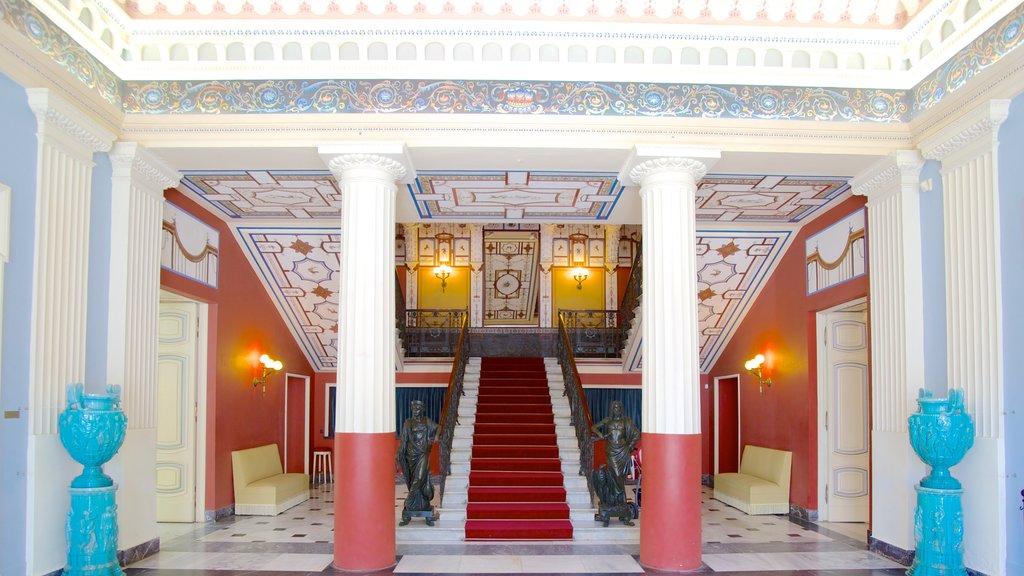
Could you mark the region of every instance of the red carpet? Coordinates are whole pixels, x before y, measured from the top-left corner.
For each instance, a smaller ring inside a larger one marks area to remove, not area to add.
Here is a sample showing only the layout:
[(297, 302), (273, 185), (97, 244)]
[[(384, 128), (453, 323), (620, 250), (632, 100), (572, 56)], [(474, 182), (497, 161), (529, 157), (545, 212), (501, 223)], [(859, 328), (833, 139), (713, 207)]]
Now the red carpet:
[(465, 535), (467, 540), (572, 540), (573, 534), (564, 487), (550, 396), (542, 358), (505, 358), (483, 357), (471, 462)]

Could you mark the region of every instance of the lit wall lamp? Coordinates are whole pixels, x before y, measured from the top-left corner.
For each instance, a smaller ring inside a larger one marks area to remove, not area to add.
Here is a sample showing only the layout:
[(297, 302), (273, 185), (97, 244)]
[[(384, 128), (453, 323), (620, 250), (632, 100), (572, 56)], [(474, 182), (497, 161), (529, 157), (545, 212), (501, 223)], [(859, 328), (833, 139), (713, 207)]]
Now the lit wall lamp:
[(447, 265), (443, 264), (434, 268), (434, 275), (441, 280), (441, 289), (444, 293), (446, 286), (446, 280), (451, 276), (452, 268)]
[(283, 368), (283, 364), (281, 361), (272, 359), (266, 354), (262, 354), (259, 359), (262, 365), (262, 371), (261, 376), (253, 378), (253, 387), (262, 386), (262, 393), (265, 394), (267, 377), (279, 371)]
[(581, 267), (577, 267), (572, 270), (573, 274), (572, 278), (577, 282), (577, 289), (582, 289), (582, 282), (586, 280), (589, 276), (586, 269)]
[(766, 358), (761, 354), (757, 354), (755, 357), (745, 362), (744, 366), (746, 370), (758, 378), (759, 392), (763, 392), (763, 387), (766, 386), (770, 388), (772, 384), (771, 378), (764, 378), (762, 371), (762, 366)]

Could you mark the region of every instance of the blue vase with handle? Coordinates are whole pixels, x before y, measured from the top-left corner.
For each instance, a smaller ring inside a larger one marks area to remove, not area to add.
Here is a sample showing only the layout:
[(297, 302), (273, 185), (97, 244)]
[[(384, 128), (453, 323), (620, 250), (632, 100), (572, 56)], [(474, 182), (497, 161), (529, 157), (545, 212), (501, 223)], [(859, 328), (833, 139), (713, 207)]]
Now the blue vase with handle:
[(964, 409), (963, 391), (951, 389), (947, 398), (934, 398), (930, 392), (921, 389), (917, 402), (920, 409), (909, 418), (909, 430), (912, 447), (924, 463), (932, 468), (916, 487), (918, 502), (915, 512), (915, 535), (917, 548), (913, 564), (906, 574), (914, 576), (963, 576), (967, 574), (963, 561), (963, 518), (961, 498), (963, 492), (960, 482), (951, 476), (949, 469), (961, 461), (973, 444), (975, 429), (973, 421)]
[(115, 455), (125, 439), (127, 419), (120, 405), (120, 386), (108, 386), (104, 394), (85, 394), (83, 384), (68, 384), (66, 409), (59, 416), (59, 434), (61, 442), (72, 458), (84, 466), (83, 473), (73, 479), (69, 491), (71, 498), (66, 527), (68, 551), (67, 564), (63, 572), (66, 576), (119, 576), (123, 574), (117, 559), (117, 545), (118, 535), (115, 497), (117, 487), (111, 478), (103, 473), (102, 466)]

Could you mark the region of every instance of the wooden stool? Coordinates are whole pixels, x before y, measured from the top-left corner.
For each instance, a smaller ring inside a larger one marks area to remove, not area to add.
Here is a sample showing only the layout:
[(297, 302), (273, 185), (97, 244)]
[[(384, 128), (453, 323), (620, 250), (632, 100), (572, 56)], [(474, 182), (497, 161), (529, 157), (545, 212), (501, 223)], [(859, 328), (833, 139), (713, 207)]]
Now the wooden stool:
[(313, 465), (313, 476), (312, 480), (314, 485), (318, 484), (318, 476), (321, 483), (333, 482), (333, 475), (331, 455), (331, 450), (315, 450), (313, 453), (314, 458)]

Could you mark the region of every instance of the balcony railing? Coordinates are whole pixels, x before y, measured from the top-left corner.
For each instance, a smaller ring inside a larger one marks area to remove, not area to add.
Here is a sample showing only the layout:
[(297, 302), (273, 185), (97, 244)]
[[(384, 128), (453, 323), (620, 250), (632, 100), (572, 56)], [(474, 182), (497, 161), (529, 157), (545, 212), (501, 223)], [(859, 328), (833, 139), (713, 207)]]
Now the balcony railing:
[(605, 358), (618, 358), (623, 345), (619, 311), (613, 310), (564, 310), (559, 311), (559, 318), (567, 334), (573, 353), (576, 357)]
[(468, 315), (467, 309), (406, 309), (404, 319), (404, 327), (402, 327), (402, 341), (405, 348), (407, 357), (451, 357), (455, 355), (462, 327)]

